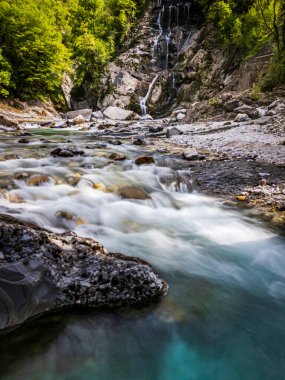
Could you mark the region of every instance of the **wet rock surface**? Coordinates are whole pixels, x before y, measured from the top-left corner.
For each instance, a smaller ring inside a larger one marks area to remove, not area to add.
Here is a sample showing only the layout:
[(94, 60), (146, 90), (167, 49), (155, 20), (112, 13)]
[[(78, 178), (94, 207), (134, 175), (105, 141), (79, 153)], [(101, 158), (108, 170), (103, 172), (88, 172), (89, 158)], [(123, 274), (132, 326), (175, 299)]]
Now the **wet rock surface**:
[(54, 310), (69, 306), (102, 307), (114, 307), (147, 303), (163, 295), (167, 290), (167, 284), (155, 274), (149, 264), (134, 257), (128, 257), (121, 254), (111, 254), (99, 243), (91, 239), (81, 238), (70, 232), (58, 235), (26, 223), (20, 222), (10, 216), (0, 215), (0, 329), (10, 328), (20, 324), (32, 317)]
[(60, 146), (52, 151), (50, 154), (54, 157), (73, 157), (79, 155), (84, 155), (85, 152), (82, 149), (75, 146)]

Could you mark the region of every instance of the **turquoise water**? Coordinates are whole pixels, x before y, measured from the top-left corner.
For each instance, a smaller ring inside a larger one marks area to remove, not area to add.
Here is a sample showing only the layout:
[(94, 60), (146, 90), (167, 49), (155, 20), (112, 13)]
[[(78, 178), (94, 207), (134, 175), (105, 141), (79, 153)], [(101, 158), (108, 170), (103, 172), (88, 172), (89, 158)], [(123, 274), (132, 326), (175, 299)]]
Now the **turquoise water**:
[[(137, 310), (97, 311), (67, 311), (37, 319), (8, 335), (0, 337), (0, 379), (57, 380), (273, 380), (285, 379), (285, 240), (265, 228), (261, 223), (245, 217), (241, 212), (225, 207), (222, 201), (186, 191), (192, 178), (185, 170), (178, 171), (162, 166), (146, 166), (137, 168), (132, 159), (142, 153), (129, 146), (123, 147), (108, 146), (107, 150), (91, 151), (91, 156), (64, 160), (51, 158), (47, 154), (49, 148), (41, 149), (37, 161), (30, 158), (40, 147), (36, 144), (28, 147), (23, 159), (0, 162), (0, 171), (12, 173), (24, 172), (49, 174), (52, 180), (42, 186), (30, 187), (20, 181), (9, 192), (22, 198), (22, 203), (14, 203), (7, 199), (0, 199), (0, 209), (59, 232), (71, 229), (83, 236), (93, 236), (109, 249), (139, 256), (149, 261), (170, 285), (169, 294), (157, 304)], [(145, 201), (122, 200), (110, 186), (118, 187), (128, 184), (142, 187), (153, 199)], [(109, 152), (125, 149), (129, 160), (121, 164), (111, 163), (108, 159)], [(60, 209), (72, 213), (85, 223), (59, 220), (56, 215)], [(79, 172), (81, 180), (76, 185), (54, 180), (55, 176), (62, 179)], [(5, 151), (18, 146), (10, 140), (0, 147)], [(101, 189), (93, 189), (93, 183), (102, 184)], [(176, 181), (177, 173), (180, 177), (179, 187)]]

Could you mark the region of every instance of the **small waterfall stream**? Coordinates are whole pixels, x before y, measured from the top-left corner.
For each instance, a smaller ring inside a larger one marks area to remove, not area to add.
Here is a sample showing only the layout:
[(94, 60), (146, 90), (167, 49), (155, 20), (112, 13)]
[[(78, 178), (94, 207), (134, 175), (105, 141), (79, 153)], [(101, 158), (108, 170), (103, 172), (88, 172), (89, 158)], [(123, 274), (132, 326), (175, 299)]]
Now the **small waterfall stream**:
[[(171, 79), (169, 83), (170, 91), (166, 98), (166, 103), (169, 102), (176, 92), (176, 86), (172, 86), (176, 82), (175, 77), (175, 67), (179, 59), (179, 56), (181, 51), (189, 41), (193, 32), (191, 13), (191, 8), (195, 1), (190, 2), (181, 0), (179, 2), (172, 0), (158, 0), (152, 2), (152, 11), (157, 14), (155, 25), (157, 31), (157, 35), (154, 40), (151, 50), (151, 62), (153, 71), (169, 72)], [(140, 105), (143, 117), (148, 111), (147, 104), (151, 97), (152, 90), (154, 89), (154, 85), (157, 80), (157, 75), (155, 74), (155, 80), (152, 80), (149, 85), (146, 96), (141, 100)]]

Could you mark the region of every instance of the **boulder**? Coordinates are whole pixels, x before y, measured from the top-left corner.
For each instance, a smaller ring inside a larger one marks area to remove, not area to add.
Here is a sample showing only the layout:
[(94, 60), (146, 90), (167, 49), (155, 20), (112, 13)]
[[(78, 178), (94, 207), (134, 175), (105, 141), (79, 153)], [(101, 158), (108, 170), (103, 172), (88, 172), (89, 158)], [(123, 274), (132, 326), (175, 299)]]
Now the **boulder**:
[(118, 193), (122, 198), (129, 199), (146, 200), (151, 198), (144, 190), (138, 187), (132, 186), (127, 186), (120, 189), (119, 189)]
[(75, 111), (70, 111), (66, 113), (67, 120), (68, 119), (73, 119), (80, 115), (83, 117), (84, 117), (84, 119), (89, 121), (91, 117), (92, 111), (92, 109), (90, 109), (86, 108), (88, 109), (83, 109)]
[(122, 161), (126, 159), (126, 156), (124, 154), (115, 152), (113, 153), (108, 157), (112, 160), (117, 161)]
[(149, 128), (149, 132), (152, 133), (158, 133), (163, 131), (163, 126), (159, 125), (155, 126), (150, 126)]
[(142, 165), (147, 165), (154, 164), (155, 162), (154, 158), (151, 156), (141, 156), (143, 157), (139, 157), (135, 159), (135, 164), (139, 166)]
[(166, 131), (166, 137), (169, 138), (176, 135), (182, 135), (183, 133), (182, 131), (175, 127), (171, 128), (168, 128)]
[(48, 175), (44, 175), (38, 174), (40, 175), (35, 175), (26, 180), (26, 184), (29, 186), (39, 186), (43, 184), (44, 183), (48, 182), (50, 179)]
[(101, 119), (104, 117), (103, 113), (100, 111), (95, 111), (97, 112), (92, 112), (91, 117), (92, 120)]
[(62, 146), (53, 150), (50, 154), (51, 156), (56, 157), (73, 157), (79, 155), (84, 155), (85, 151), (81, 149), (76, 147), (77, 146)]
[(254, 119), (256, 119), (260, 117), (261, 116), (258, 110), (254, 107), (246, 105), (243, 105), (243, 106), (236, 108), (234, 111), (239, 114), (246, 114), (249, 118)]
[(29, 138), (20, 138), (22, 139), (18, 140), (18, 143), (25, 144), (31, 143), (30, 142)]
[(0, 215), (0, 236), (1, 240), (0, 263), (0, 330), (12, 328), (38, 315), (71, 306), (92, 307), (118, 307), (149, 303), (165, 294), (167, 290), (167, 284), (155, 274), (149, 264), (136, 258), (122, 255), (109, 253), (101, 244), (89, 238), (80, 238), (75, 233), (69, 232), (62, 234), (56, 234), (46, 230), (27, 223), (20, 222), (10, 216)]
[(190, 161), (191, 160), (198, 160), (199, 158), (198, 151), (194, 148), (188, 148), (182, 153), (182, 157), (185, 159)]
[(133, 141), (133, 145), (142, 146), (147, 145), (147, 142), (142, 138), (138, 138)]
[(114, 120), (127, 120), (132, 119), (133, 115), (134, 115), (133, 111), (126, 110), (122, 108), (118, 107), (108, 107), (103, 113), (103, 115), (107, 118)]
[(180, 121), (184, 119), (186, 115), (183, 113), (178, 113), (176, 117), (176, 120), (179, 121)]
[(232, 112), (239, 107), (241, 107), (243, 104), (240, 100), (236, 99), (232, 99), (230, 100), (223, 105), (223, 107), (226, 111), (231, 112)]
[(241, 114), (239, 114), (235, 117), (234, 122), (246, 122), (250, 120), (249, 116), (247, 114), (243, 113)]
[(73, 119), (72, 122), (73, 125), (81, 125), (85, 123), (85, 120), (83, 116), (81, 115), (79, 115)]
[(21, 128), (18, 122), (15, 120), (3, 115), (0, 115), (0, 125), (5, 127), (9, 127), (18, 130), (22, 129)]

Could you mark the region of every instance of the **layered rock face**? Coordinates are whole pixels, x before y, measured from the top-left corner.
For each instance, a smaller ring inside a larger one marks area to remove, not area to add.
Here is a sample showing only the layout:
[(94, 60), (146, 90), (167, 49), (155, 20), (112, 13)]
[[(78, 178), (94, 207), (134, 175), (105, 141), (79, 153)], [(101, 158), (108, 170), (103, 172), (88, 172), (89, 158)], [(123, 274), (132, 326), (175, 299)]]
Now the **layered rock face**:
[(106, 74), (102, 79), (102, 86), (98, 92), (102, 95), (98, 98), (92, 91), (88, 95), (88, 99), (95, 107), (102, 108), (113, 106), (126, 108), (142, 114), (151, 113), (158, 115), (171, 105), (175, 98), (177, 92), (175, 67), (179, 61), (180, 55), (189, 43), (195, 30), (196, 19), (199, 12), (197, 3), (193, 0), (182, 0), (178, 3), (174, 0), (156, 0), (151, 3), (138, 27), (134, 32), (134, 38), (132, 42), (132, 47), (122, 54), (107, 67)]
[(138, 259), (120, 254), (111, 254), (100, 244), (94, 240), (81, 238), (71, 232), (59, 235), (50, 232), (25, 223), (20, 222), (9, 216), (0, 215), (0, 330), (16, 326), (30, 318), (43, 313), (74, 305), (92, 307), (116, 307), (124, 305), (143, 304), (151, 301), (163, 295), (167, 290), (167, 284), (155, 274), (149, 264)]

